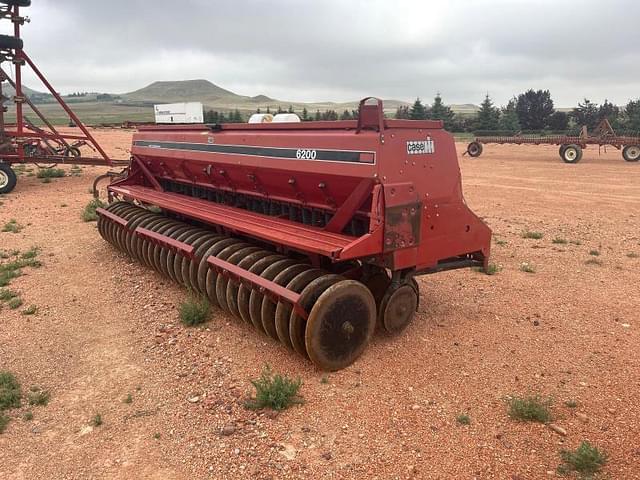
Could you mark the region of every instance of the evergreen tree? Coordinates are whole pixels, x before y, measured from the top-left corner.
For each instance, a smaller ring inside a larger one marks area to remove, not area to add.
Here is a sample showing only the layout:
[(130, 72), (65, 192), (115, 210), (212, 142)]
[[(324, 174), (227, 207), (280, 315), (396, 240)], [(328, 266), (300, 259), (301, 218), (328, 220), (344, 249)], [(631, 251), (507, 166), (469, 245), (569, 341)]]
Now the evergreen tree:
[(351, 111), (351, 113), (352, 119), (357, 120), (359, 117), (359, 110), (357, 109), (355, 109)]
[(517, 96), (516, 110), (521, 127), (525, 130), (543, 130), (548, 124), (548, 120), (554, 111), (554, 105), (549, 90), (541, 90), (535, 91), (531, 89)]
[(320, 110), (318, 109), (315, 114), (314, 116), (314, 120), (316, 121), (320, 121), (322, 118), (322, 116)]
[(514, 98), (508, 102), (507, 106), (501, 109), (501, 114), (499, 124), (499, 128), (501, 131), (513, 133), (514, 134), (520, 132), (521, 126), (519, 122), (519, 118), (516, 109), (517, 100), (518, 99)]
[(261, 110), (259, 106), (256, 110), (256, 113), (259, 114), (261, 113)]
[(270, 107), (268, 106), (267, 105), (266, 114), (270, 114)]
[(342, 120), (349, 120), (353, 117), (351, 117), (351, 113), (349, 110), (345, 109), (340, 118)]
[(409, 106), (404, 105), (402, 105), (397, 108), (394, 118), (399, 119), (409, 119), (410, 115)]
[(301, 119), (304, 121), (310, 120), (309, 119), (308, 111), (306, 107), (304, 107), (302, 111), (302, 115)]
[(284, 112), (284, 111), (280, 105), (278, 105), (277, 114), (285, 113)]
[(620, 115), (620, 108), (605, 99), (604, 103), (599, 107), (598, 112), (598, 122), (599, 122), (607, 118), (611, 124), (616, 124)]
[(244, 121), (242, 116), (239, 110), (237, 109), (236, 108), (231, 116), (230, 114), (230, 118), (231, 122), (237, 123), (241, 123)]
[(561, 132), (568, 130), (569, 121), (569, 117), (567, 113), (559, 111), (555, 111), (548, 119), (548, 126), (552, 131)]
[(438, 93), (435, 98), (428, 115), (429, 118), (435, 120), (442, 120), (444, 123), (444, 128), (449, 130), (453, 126), (455, 114), (454, 113), (449, 106), (445, 105), (442, 100), (441, 95)]
[(294, 110), (292, 106), (293, 105), (289, 105), (287, 113), (294, 113)]
[(624, 110), (625, 122), (625, 128), (631, 132), (640, 133), (640, 98), (636, 100), (630, 100), (626, 106)]
[(487, 93), (479, 111), (477, 117), (476, 129), (480, 131), (493, 131), (498, 129), (499, 125), (500, 113), (499, 109), (495, 106)]
[(421, 101), (419, 96), (415, 101), (410, 110), (409, 115), (410, 119), (415, 120), (422, 120), (427, 119), (427, 110)]
[(586, 126), (590, 130), (594, 129), (597, 125), (599, 120), (598, 113), (598, 105), (585, 98), (583, 103), (578, 103), (578, 106), (572, 110), (571, 116), (579, 127)]

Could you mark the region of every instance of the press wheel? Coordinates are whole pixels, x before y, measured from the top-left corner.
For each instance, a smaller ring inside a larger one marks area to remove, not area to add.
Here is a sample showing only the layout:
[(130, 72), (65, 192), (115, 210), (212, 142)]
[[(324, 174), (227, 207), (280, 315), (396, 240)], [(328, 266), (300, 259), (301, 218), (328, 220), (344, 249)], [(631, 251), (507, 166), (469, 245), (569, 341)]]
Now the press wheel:
[(418, 306), (418, 294), (415, 282), (411, 284), (402, 284), (390, 287), (382, 300), (379, 312), (379, 322), (386, 332), (390, 334), (397, 334), (404, 330), (414, 317)]
[(368, 343), (375, 328), (376, 308), (374, 297), (368, 288), (360, 282), (353, 280), (343, 280), (331, 286), (322, 293), (313, 306), (306, 324), (305, 335), (305, 344), (307, 353), (314, 364), (323, 370), (334, 371), (344, 368), (354, 362), (361, 354)]
[[(261, 312), (262, 324), (265, 331), (269, 336), (277, 340), (279, 339), (276, 328), (275, 321), (275, 316), (277, 304), (278, 302), (267, 296), (264, 296), (261, 307)], [(302, 272), (309, 270), (309, 265), (296, 264), (288, 267), (280, 272), (273, 280), (273, 282), (279, 285), (284, 286), (295, 277)]]

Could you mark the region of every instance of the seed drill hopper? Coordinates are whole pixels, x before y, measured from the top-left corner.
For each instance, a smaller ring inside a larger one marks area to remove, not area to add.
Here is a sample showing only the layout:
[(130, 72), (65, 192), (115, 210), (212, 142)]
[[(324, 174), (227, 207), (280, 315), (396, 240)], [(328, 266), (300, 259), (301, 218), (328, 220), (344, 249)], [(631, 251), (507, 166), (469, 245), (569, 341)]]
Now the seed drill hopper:
[(365, 99), (360, 102), (358, 119), (352, 121), (143, 127), (133, 136), (132, 158), (127, 177), (108, 187), (113, 201), (99, 212), (98, 230), (105, 239), (134, 258), (208, 298), (211, 303), (309, 359), (321, 369), (336, 370), (351, 364), (363, 351), (376, 327), (391, 335), (402, 331), (416, 314), (420, 292), (414, 276), (465, 267), (488, 266), (491, 231), (464, 203), (454, 141), (439, 121), (385, 120), (381, 100)]

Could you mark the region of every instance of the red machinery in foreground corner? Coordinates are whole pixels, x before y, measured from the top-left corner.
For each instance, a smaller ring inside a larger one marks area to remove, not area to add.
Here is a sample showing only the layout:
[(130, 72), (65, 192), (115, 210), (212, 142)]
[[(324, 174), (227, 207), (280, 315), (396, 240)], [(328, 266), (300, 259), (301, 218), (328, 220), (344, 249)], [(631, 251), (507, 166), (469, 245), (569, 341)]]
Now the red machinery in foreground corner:
[(419, 293), (416, 275), (472, 266), (487, 266), (492, 232), (465, 204), (453, 137), (436, 121), (385, 120), (381, 100), (360, 102), (358, 121), (143, 127), (133, 138), (132, 163), (126, 178), (109, 186), (109, 193), (120, 200), (99, 211), (98, 230), (106, 240), (190, 289), (207, 296), (211, 302), (310, 359), (322, 369), (333, 370), (347, 366), (361, 354), (377, 324), (391, 335), (404, 329), (417, 311)]
[[(5, 19), (14, 23), (14, 36), (0, 35), (0, 103), (10, 100), (2, 94), (2, 83), (6, 81), (15, 89), (15, 95), (12, 100), (16, 103), (16, 122), (12, 124), (5, 124), (4, 114), (7, 110), (5, 106), (0, 106), (0, 194), (12, 191), (16, 184), (17, 177), (10, 165), (17, 163), (41, 163), (50, 164), (67, 163), (93, 165), (128, 165), (128, 160), (111, 160), (91, 134), (51, 85), (23, 49), (23, 42), (20, 36), (20, 27), (29, 19), (20, 15), (20, 7), (29, 7), (32, 0), (0, 0), (0, 20)], [(24, 93), (22, 82), (22, 70), (25, 65), (29, 66), (73, 122), (81, 131), (82, 135), (61, 134)], [(24, 117), (24, 107), (25, 103), (40, 118), (47, 130), (36, 126)], [(80, 148), (86, 145), (97, 151), (101, 157), (95, 158), (82, 156)], [(15, 69), (15, 82), (1, 66), (2, 62), (11, 62)]]

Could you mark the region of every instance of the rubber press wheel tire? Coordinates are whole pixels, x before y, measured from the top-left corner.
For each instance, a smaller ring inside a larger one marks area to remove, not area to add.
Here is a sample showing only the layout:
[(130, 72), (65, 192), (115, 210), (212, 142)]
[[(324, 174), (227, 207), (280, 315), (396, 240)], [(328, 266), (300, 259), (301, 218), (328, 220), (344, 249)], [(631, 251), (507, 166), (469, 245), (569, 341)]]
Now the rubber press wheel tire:
[(10, 192), (15, 188), (17, 181), (17, 176), (16, 174), (9, 164), (0, 163), (0, 194), (6, 194)]
[(559, 148), (559, 154), (561, 158), (563, 158), (564, 152), (567, 146), (566, 144), (561, 144)]
[(483, 145), (480, 143), (475, 141), (470, 143), (469, 144), (467, 148), (467, 154), (471, 157), (476, 158), (480, 156), (482, 154), (483, 150)]
[(581, 160), (583, 153), (582, 149), (579, 145), (571, 144), (565, 147), (561, 157), (565, 163), (573, 164), (577, 163)]
[(628, 145), (623, 148), (622, 154), (625, 161), (630, 162), (637, 162), (640, 158), (640, 145)]
[(0, 35), (0, 49), (5, 50), (11, 50), (15, 49), (19, 50), (23, 48), (23, 43), (22, 39), (7, 35)]

